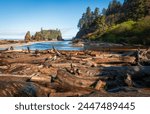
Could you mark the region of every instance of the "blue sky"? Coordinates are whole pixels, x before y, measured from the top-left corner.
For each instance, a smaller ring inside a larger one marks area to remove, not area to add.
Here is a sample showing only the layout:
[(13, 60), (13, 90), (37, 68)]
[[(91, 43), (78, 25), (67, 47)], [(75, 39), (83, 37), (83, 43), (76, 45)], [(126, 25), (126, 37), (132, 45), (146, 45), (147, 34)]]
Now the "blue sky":
[(0, 0), (0, 39), (5, 38), (21, 38), (23, 39), (26, 32), (30, 30), (33, 35), (36, 31), (40, 31), (41, 27), (44, 29), (55, 29), (57, 28), (61, 30), (64, 38), (71, 38), (76, 35), (76, 34), (78, 30), (77, 26), (79, 18), (81, 17), (83, 12), (85, 12), (86, 9), (89, 5), (93, 11), (95, 7), (99, 7), (101, 9), (105, 7), (106, 8), (111, 0)]

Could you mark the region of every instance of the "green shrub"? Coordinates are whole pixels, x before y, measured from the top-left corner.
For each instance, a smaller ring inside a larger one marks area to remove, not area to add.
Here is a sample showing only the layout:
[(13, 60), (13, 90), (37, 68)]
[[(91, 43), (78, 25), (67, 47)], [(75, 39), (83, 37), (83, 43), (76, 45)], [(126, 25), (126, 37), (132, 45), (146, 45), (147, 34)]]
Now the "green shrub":
[(133, 25), (137, 22), (131, 21), (126, 21), (128, 22), (124, 22), (115, 26), (114, 25), (110, 32), (114, 33), (115, 34), (121, 34), (129, 31), (133, 29)]
[(109, 28), (109, 29), (106, 33), (102, 35), (101, 39), (104, 41), (117, 43), (121, 43), (123, 42), (131, 44), (139, 44), (150, 45), (150, 15), (149, 17), (145, 17), (144, 19), (137, 21), (139, 22), (130, 21), (124, 22), (120, 24), (115, 25)]

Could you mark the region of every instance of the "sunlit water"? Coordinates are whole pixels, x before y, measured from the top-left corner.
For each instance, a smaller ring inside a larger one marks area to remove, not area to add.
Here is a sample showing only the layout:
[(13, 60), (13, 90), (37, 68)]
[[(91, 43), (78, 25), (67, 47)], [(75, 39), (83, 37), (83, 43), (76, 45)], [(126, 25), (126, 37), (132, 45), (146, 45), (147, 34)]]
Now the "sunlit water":
[(15, 48), (16, 50), (27, 49), (28, 46), (31, 50), (37, 50), (35, 49), (39, 50), (43, 50), (52, 49), (53, 45), (57, 50), (83, 50), (83, 47), (76, 47), (71, 44), (71, 41), (60, 41), (56, 42), (41, 42), (35, 43), (28, 45), (23, 46), (19, 46)]

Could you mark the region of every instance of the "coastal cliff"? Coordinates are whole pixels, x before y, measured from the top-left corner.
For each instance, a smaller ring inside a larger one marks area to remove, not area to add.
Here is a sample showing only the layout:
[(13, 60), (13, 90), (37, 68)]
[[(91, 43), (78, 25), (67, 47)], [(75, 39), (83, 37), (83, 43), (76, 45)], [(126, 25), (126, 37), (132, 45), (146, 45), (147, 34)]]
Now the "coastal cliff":
[(27, 32), (25, 36), (25, 39), (23, 39), (27, 42), (32, 41), (52, 41), (50, 40), (62, 41), (63, 40), (62, 37), (61, 31), (57, 29), (55, 30), (45, 30), (41, 29), (41, 31), (37, 32), (32, 36), (31, 37), (30, 31)]

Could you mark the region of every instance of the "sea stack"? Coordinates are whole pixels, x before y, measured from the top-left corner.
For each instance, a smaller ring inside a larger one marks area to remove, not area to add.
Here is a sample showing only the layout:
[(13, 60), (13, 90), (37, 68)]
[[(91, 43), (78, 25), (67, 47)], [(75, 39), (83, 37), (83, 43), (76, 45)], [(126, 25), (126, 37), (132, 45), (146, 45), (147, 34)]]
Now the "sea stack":
[(31, 41), (31, 38), (30, 31), (28, 31), (25, 36), (25, 41), (27, 42)]
[(48, 30), (43, 30), (41, 27), (41, 31), (37, 32), (31, 37), (29, 30), (25, 36), (25, 41), (63, 41), (62, 35), (60, 30), (59, 29), (53, 30), (52, 29)]

